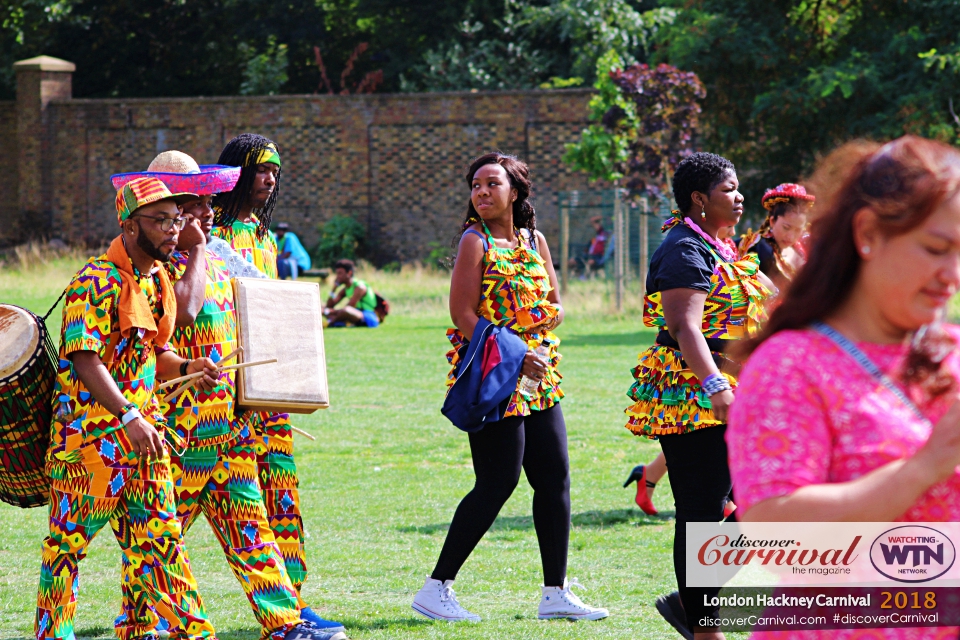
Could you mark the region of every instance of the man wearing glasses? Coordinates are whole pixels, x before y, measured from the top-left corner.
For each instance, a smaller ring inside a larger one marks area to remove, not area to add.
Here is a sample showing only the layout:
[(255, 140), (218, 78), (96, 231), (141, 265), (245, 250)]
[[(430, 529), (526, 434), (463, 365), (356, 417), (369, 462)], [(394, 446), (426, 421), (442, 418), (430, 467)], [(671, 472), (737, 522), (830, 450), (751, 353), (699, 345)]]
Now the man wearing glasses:
[[(297, 592), (285, 569), (284, 561), (269, 524), (259, 481), (254, 437), (250, 422), (253, 415), (235, 406), (235, 371), (223, 371), (217, 386), (211, 390), (192, 388), (162, 404), (170, 433), (186, 445), (172, 448), (171, 463), (178, 513), (184, 535), (201, 514), (207, 519), (223, 549), (228, 564), (242, 586), (266, 639), (279, 640), (295, 636), (303, 640), (345, 640), (343, 625), (331, 624), (322, 629), (304, 623)], [(191, 156), (178, 151), (161, 152), (143, 174), (122, 174), (113, 177), (115, 186), (126, 179), (150, 175), (162, 180), (171, 191), (191, 191), (199, 195), (181, 206), (188, 225), (180, 235), (178, 247), (164, 267), (174, 287), (179, 308), (171, 345), (182, 357), (206, 356), (219, 364), (238, 347), (238, 326), (233, 300), (230, 266), (211, 248), (214, 212), (211, 206), (212, 194), (233, 189), (241, 168), (218, 165), (199, 166)], [(126, 560), (121, 585), (123, 614), (115, 621), (119, 637), (152, 635), (156, 619)], [(238, 255), (236, 260), (262, 278), (257, 268)]]
[[(218, 370), (209, 358), (182, 359), (168, 347), (177, 311), (172, 285), (162, 267), (175, 248), (185, 222), (178, 203), (197, 196), (187, 193), (171, 193), (161, 181), (146, 178), (129, 183), (117, 192), (116, 205), (121, 233), (111, 244), (106, 254), (89, 260), (74, 277), (66, 289), (47, 469), (51, 482), (49, 534), (43, 543), (35, 638), (72, 638), (78, 588), (78, 565), (93, 537), (109, 522), (133, 574), (138, 577), (137, 588), (180, 638), (214, 638), (214, 628), (207, 619), (181, 539), (181, 529), (176, 515), (168, 449), (164, 442), (165, 421), (153, 391), (155, 380), (202, 372), (199, 387), (209, 390), (217, 384)], [(131, 629), (121, 640), (143, 634)]]

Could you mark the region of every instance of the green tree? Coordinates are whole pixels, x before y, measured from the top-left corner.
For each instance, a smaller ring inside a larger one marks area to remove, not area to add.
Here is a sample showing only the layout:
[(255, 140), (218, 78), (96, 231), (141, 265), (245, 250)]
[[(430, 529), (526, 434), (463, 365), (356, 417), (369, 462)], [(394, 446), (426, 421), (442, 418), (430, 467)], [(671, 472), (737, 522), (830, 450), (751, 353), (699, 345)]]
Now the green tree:
[(960, 13), (954, 0), (703, 0), (693, 3), (682, 0), (667, 0), (678, 11), (674, 22), (661, 28), (654, 39), (654, 59), (695, 71), (708, 88), (703, 117), (708, 125), (701, 147), (727, 155), (737, 164), (750, 205), (757, 211), (762, 189), (799, 178), (813, 166), (817, 155), (855, 137), (889, 139), (908, 132), (957, 142), (957, 123), (950, 113), (950, 105), (960, 103), (960, 85), (954, 63), (960, 32)]
[(635, 194), (643, 192), (659, 196), (669, 187), (669, 177), (682, 159), (693, 152), (694, 137), (699, 127), (700, 102), (705, 96), (704, 88), (696, 74), (682, 71), (664, 63), (652, 68), (646, 64), (635, 64), (625, 67), (615, 52), (611, 51), (601, 58), (597, 68), (597, 93), (590, 102), (590, 126), (582, 132), (581, 142), (569, 145), (564, 159), (571, 165), (588, 173), (592, 178), (618, 182)]
[(673, 19), (676, 12), (673, 8), (654, 8), (643, 11), (627, 0), (550, 0), (542, 4), (515, 0), (506, 0), (492, 13), (488, 7), (468, 8), (468, 15), (458, 26), (453, 36), (425, 52), (421, 63), (403, 75), (401, 87), (406, 91), (432, 91), (456, 89), (493, 89), (571, 86), (594, 83), (597, 61), (606, 52), (612, 50), (628, 64), (644, 59), (647, 47), (658, 30)]
[[(287, 69), (288, 67), (287, 44), (277, 44), (275, 38), (271, 36), (268, 40), (266, 51), (249, 57), (243, 73), (243, 80), (239, 91), (241, 95), (276, 95), (288, 81)], [(247, 54), (251, 53), (250, 45), (243, 45), (239, 50)]]

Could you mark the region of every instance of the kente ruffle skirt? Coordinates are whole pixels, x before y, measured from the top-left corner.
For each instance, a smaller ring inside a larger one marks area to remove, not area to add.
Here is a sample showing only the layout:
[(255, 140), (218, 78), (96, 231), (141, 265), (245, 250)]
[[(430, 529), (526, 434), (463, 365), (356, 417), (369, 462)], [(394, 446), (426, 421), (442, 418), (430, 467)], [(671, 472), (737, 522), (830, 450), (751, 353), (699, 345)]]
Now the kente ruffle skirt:
[[(677, 349), (661, 345), (654, 345), (639, 354), (638, 366), (631, 371), (635, 380), (627, 394), (634, 402), (625, 412), (629, 418), (625, 427), (636, 435), (654, 438), (662, 435), (687, 433), (700, 429), (723, 424), (714, 417), (709, 397), (705, 394), (697, 377), (686, 365)], [(723, 373), (735, 389), (737, 383), (734, 377)]]

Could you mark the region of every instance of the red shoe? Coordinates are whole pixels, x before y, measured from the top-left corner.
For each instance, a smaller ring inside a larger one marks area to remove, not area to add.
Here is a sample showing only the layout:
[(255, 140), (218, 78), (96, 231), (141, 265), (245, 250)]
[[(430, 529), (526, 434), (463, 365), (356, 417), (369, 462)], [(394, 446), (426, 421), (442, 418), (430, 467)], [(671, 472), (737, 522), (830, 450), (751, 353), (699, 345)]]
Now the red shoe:
[(645, 465), (636, 465), (624, 485), (625, 488), (635, 481), (637, 484), (637, 492), (635, 497), (635, 501), (639, 508), (645, 513), (652, 516), (657, 515), (658, 512), (648, 494), (646, 490), (650, 485), (655, 486), (655, 483), (650, 483), (646, 480)]
[(737, 506), (732, 500), (728, 500), (724, 506), (723, 515), (724, 519), (729, 518), (734, 512), (737, 508)]

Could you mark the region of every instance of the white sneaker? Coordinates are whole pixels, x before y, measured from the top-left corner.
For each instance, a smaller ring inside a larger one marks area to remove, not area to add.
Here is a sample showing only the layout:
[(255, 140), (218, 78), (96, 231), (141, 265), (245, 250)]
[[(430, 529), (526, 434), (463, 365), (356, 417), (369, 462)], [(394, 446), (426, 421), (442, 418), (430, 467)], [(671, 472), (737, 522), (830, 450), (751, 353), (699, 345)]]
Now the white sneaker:
[(443, 582), (428, 577), (424, 585), (415, 596), (412, 607), (415, 611), (431, 619), (453, 622), (465, 621), (474, 622), (481, 622), (481, 617), (465, 609), (460, 605), (452, 588), (453, 580)]
[(565, 618), (573, 620), (581, 619), (596, 620), (606, 618), (609, 614), (608, 610), (585, 605), (570, 589), (574, 586), (585, 588), (575, 578), (569, 583), (565, 578), (563, 587), (542, 587), (542, 597), (537, 614), (539, 619), (550, 619)]

